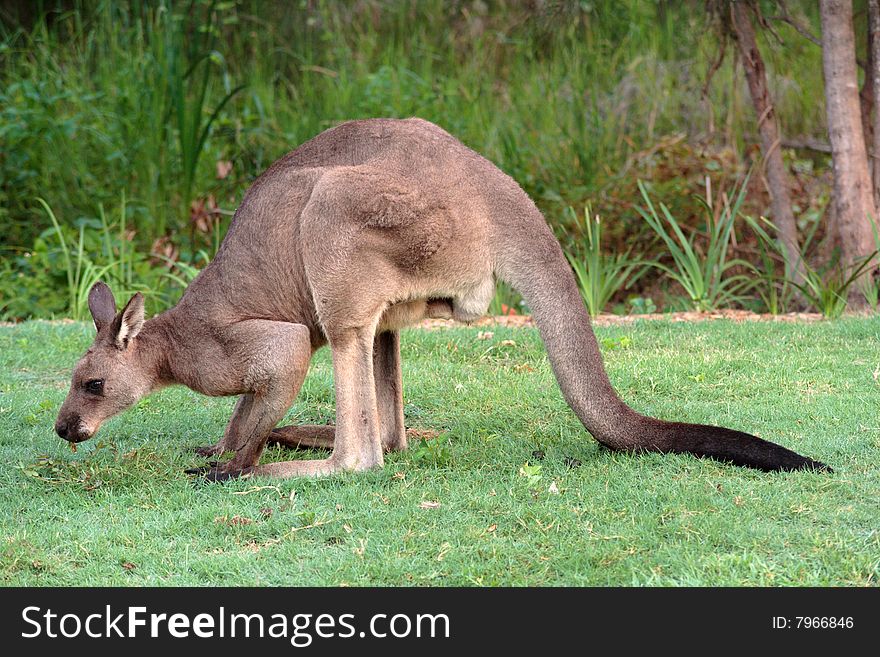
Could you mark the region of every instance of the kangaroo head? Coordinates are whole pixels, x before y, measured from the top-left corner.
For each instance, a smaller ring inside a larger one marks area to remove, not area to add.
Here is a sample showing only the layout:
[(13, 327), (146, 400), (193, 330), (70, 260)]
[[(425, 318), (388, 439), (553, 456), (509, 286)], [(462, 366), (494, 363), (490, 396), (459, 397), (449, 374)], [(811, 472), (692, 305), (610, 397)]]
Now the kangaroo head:
[(128, 408), (150, 391), (150, 384), (137, 359), (136, 339), (144, 323), (144, 299), (140, 293), (135, 294), (120, 312), (116, 313), (116, 303), (110, 288), (100, 281), (90, 289), (88, 304), (97, 332), (94, 342), (75, 366), (70, 390), (59, 412), (54, 429), (60, 437), (72, 443), (77, 443), (92, 437), (104, 421)]

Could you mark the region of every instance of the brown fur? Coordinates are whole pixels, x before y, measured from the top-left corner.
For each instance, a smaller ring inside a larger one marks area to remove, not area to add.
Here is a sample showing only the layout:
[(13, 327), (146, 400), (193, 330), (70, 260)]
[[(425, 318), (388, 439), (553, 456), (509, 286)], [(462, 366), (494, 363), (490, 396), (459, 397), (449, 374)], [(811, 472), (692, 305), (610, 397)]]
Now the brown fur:
[[(426, 317), (451, 316), (468, 322), (488, 309), (497, 277), (519, 290), (531, 308), (565, 399), (595, 438), (615, 450), (685, 451), (764, 469), (825, 467), (778, 446), (732, 430), (664, 422), (638, 414), (619, 400), (607, 378), (590, 322), (561, 249), (535, 205), (512, 179), (437, 126), (422, 120), (375, 120), (349, 122), (324, 132), (272, 165), (249, 189), (213, 262), (200, 273), (174, 308), (143, 323), (143, 301), (137, 294), (117, 316), (110, 290), (100, 283), (91, 291), (90, 305), (98, 332), (94, 345), (76, 367), (70, 392), (55, 427), (67, 440), (80, 441), (94, 434), (101, 422), (161, 386), (178, 382), (207, 395), (241, 395), (222, 440), (202, 454), (235, 453), (232, 459), (213, 468), (209, 475), (218, 479), (245, 473), (281, 476), (314, 475), (382, 466), (383, 451), (406, 448), (398, 329)], [(297, 395), (313, 351), (328, 343), (332, 350), (337, 409), (336, 429), (273, 429)], [(269, 436), (284, 443), (334, 447), (330, 459), (257, 465)], [(91, 379), (104, 379), (103, 396), (91, 394), (82, 387)]]

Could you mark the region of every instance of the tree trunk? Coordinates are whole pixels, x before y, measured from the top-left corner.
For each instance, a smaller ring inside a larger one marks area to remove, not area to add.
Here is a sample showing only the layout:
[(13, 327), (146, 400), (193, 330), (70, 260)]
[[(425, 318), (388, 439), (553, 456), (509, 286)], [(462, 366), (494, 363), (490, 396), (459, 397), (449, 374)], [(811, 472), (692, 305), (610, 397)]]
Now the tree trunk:
[(820, 0), (827, 122), (832, 152), (834, 183), (834, 199), (845, 267), (851, 267), (874, 250), (871, 222), (876, 213), (861, 120), (851, 0)]
[(874, 163), (871, 156), (873, 149), (873, 129), (872, 114), (875, 96), (874, 83), (874, 77), (871, 72), (873, 68), (873, 34), (869, 24), (867, 31), (867, 50), (864, 80), (859, 94), (860, 108), (864, 138), (868, 159), (869, 174), (873, 177)]
[(868, 5), (869, 19), (868, 23), (869, 41), (870, 46), (869, 69), (866, 73), (866, 79), (872, 79), (873, 104), (874, 108), (872, 141), (869, 152), (872, 164), (871, 168), (873, 180), (873, 190), (875, 209), (880, 207), (880, 0), (869, 0)]
[(775, 110), (767, 83), (765, 67), (757, 45), (748, 3), (734, 1), (731, 5), (733, 29), (758, 122), (765, 168), (771, 200), (771, 213), (790, 267), (789, 274), (797, 284), (802, 284), (804, 267), (798, 242), (797, 227), (791, 204), (789, 177), (783, 161), (780, 146), (780, 139)]

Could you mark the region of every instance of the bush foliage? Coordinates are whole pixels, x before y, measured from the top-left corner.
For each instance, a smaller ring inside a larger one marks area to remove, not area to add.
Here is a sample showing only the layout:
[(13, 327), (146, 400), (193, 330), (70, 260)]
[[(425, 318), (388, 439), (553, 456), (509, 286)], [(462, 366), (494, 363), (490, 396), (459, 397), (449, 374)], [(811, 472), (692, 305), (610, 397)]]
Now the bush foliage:
[[(603, 249), (663, 265), (603, 296), (602, 308), (633, 295), (670, 308), (688, 293), (662, 269), (673, 265), (663, 243), (639, 214), (638, 179), (651, 181), (651, 191), (693, 238), (696, 257), (711, 250), (707, 217), (697, 197), (709, 181), (721, 191), (742, 178), (756, 156), (753, 118), (742, 74), (729, 56), (709, 80), (708, 73), (718, 54), (718, 41), (703, 3), (630, 0), (582, 2), (360, 0), (352, 3), (316, 2), (264, 3), (257, 0), (132, 0), (125, 2), (60, 0), (32, 3), (21, 0), (0, 8), (0, 277), (0, 319), (81, 314), (81, 288), (100, 272), (125, 288), (144, 290), (152, 311), (167, 307), (214, 250), (246, 188), (272, 161), (319, 132), (343, 120), (377, 116), (419, 116), (438, 123), (513, 176), (538, 203), (574, 261), (589, 248), (579, 216), (588, 204), (603, 218)], [(778, 114), (786, 135), (824, 135), (820, 50), (783, 23), (775, 29), (783, 42), (761, 35)], [(786, 154), (798, 184), (796, 213), (804, 231), (818, 225), (827, 201), (827, 157), (791, 150)], [(728, 263), (744, 258), (760, 266), (759, 238), (740, 221), (732, 230)], [(740, 210), (755, 216), (769, 213), (769, 201), (761, 182), (752, 177)], [(792, 7), (804, 24), (819, 23), (813, 3)], [(506, 289), (497, 304), (515, 308), (519, 300)], [(758, 294), (726, 301), (762, 307)], [(767, 263), (782, 270), (775, 251)]]

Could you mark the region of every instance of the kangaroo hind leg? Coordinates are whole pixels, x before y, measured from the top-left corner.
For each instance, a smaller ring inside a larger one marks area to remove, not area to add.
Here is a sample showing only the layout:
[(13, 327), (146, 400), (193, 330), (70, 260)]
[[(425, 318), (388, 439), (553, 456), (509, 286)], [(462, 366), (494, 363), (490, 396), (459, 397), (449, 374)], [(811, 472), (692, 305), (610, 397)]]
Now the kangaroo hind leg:
[[(379, 333), (374, 339), (373, 352), (373, 369), (375, 384), (380, 438), (384, 452), (405, 450), (407, 446), (407, 433), (404, 422), (400, 349), (400, 337), (397, 330)], [(333, 450), (335, 435), (335, 427), (331, 425), (324, 426), (314, 425), (276, 427), (270, 435), (268, 443), (295, 449), (314, 448)]]
[(285, 478), (300, 476), (321, 476), (343, 471), (360, 471), (383, 465), (382, 442), (380, 436), (373, 368), (373, 355), (374, 333), (372, 328), (352, 328), (335, 332), (330, 339), (334, 371), (334, 385), (336, 392), (336, 423), (332, 456), (323, 460), (298, 460), (265, 464), (254, 467), (247, 471), (255, 475)]
[(381, 445), (384, 451), (399, 451), (407, 449), (407, 436), (404, 420), (400, 347), (400, 336), (398, 331), (382, 332), (375, 337), (373, 355), (373, 364)]

